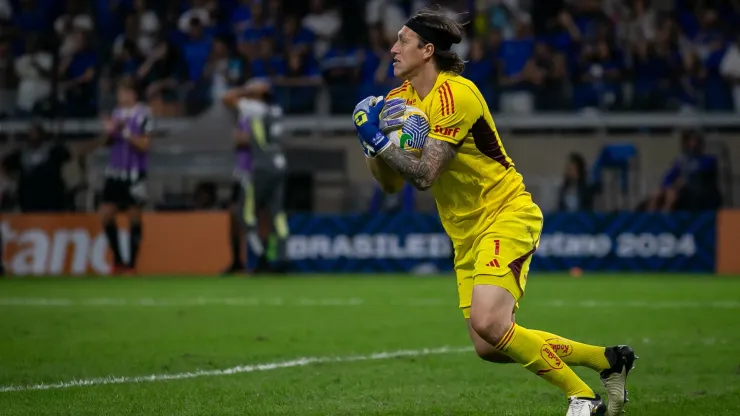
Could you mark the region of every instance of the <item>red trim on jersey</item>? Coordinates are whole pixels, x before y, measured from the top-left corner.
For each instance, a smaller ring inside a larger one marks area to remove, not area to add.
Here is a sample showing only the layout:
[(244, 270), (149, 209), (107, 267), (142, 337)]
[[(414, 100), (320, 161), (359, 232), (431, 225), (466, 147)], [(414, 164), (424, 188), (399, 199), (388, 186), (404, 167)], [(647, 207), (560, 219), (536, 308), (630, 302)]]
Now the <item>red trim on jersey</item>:
[(440, 87), (438, 90), (440, 96), (441, 110), (441, 115), (444, 116), (449, 115), (449, 103), (446, 91), (445, 89)]
[(406, 87), (404, 86), (405, 87), (400, 87), (390, 91), (387, 96), (389, 97), (400, 94), (401, 93), (406, 91)]
[(448, 89), (443, 85), (442, 84), (441, 90), (444, 92), (445, 96), (445, 104), (446, 106), (445, 111), (445, 115), (449, 116), (453, 112), (451, 111), (450, 111), (452, 100), (452, 95)]
[(448, 115), (454, 113), (455, 111), (454, 96), (453, 96), (451, 88), (448, 82), (444, 82), (442, 86), (449, 95), (450, 103), (450, 107), (448, 110)]

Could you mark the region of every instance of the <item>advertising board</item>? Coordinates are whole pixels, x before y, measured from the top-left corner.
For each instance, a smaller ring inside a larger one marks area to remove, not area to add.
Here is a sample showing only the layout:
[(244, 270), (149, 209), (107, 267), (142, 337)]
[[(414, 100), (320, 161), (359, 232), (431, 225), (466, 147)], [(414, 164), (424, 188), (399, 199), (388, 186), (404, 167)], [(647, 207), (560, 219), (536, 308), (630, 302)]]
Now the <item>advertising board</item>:
[[(112, 260), (107, 241), (98, 216), (93, 214), (70, 214), (38, 215), (4, 214), (2, 220), (4, 266), (8, 273), (16, 275), (104, 275), (110, 273)], [(228, 216), (221, 212), (209, 213), (145, 213), (143, 219), (143, 238), (137, 265), (137, 272), (144, 275), (159, 274), (216, 274), (229, 263), (230, 255), (228, 244)], [(125, 217), (119, 219), (119, 240), (123, 258), (128, 260), (128, 228)]]

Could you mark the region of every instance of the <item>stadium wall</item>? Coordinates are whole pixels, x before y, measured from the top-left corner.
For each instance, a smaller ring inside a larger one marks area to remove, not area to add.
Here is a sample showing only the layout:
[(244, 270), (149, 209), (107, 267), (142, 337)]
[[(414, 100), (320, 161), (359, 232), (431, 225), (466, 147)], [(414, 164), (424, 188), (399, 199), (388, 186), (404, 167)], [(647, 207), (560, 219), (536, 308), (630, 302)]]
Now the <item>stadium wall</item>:
[[(680, 137), (676, 135), (609, 135), (602, 138), (590, 134), (582, 137), (552, 135), (544, 136), (522, 135), (502, 135), (507, 151), (515, 161), (519, 170), (527, 177), (531, 175), (542, 176), (556, 176), (560, 177), (565, 167), (566, 159), (571, 152), (581, 153), (590, 164), (595, 160), (604, 145), (616, 143), (631, 143), (636, 146), (641, 163), (641, 169), (646, 178), (645, 183), (649, 186), (657, 186), (662, 176), (680, 152)], [(287, 143), (289, 149), (303, 150), (308, 149), (341, 149), (346, 152), (347, 164), (352, 179), (358, 181), (366, 179), (367, 175), (362, 153), (358, 147), (356, 137), (325, 138), (321, 140), (291, 139)], [(710, 142), (723, 142), (728, 147), (724, 150), (717, 150), (710, 146), (710, 152), (717, 153), (726, 151), (731, 155), (740, 155), (740, 141), (735, 137), (718, 136), (710, 136)], [(733, 166), (735, 176), (740, 176), (740, 164)]]
[[(558, 213), (546, 215), (544, 233), (532, 266), (535, 271), (565, 271), (575, 267), (589, 271), (657, 272), (740, 274), (738, 250), (740, 244), (740, 211), (726, 211), (719, 213), (646, 214), (634, 213), (592, 214), (588, 213)], [(295, 273), (369, 272), (430, 273), (451, 271), (453, 250), (436, 215), (418, 213), (337, 215), (295, 214), (290, 217), (291, 237), (288, 244), (288, 253)], [(97, 215), (91, 214), (41, 215), (17, 215), (3, 216), (4, 266), (11, 275), (50, 275), (54, 276), (105, 275), (110, 272), (111, 258)], [(228, 217), (226, 212), (146, 213), (144, 219), (144, 233), (137, 272), (143, 275), (214, 275), (229, 263)], [(125, 218), (120, 219), (122, 246), (125, 258), (128, 236)]]
[[(680, 152), (680, 137), (676, 135), (645, 135), (633, 134), (598, 136), (593, 135), (577, 136), (566, 135), (562, 136), (556, 135), (539, 136), (502, 133), (507, 151), (514, 160), (518, 170), (526, 177), (527, 186), (544, 210), (554, 210), (557, 196), (557, 187), (560, 183), (567, 159), (570, 153), (577, 152), (583, 155), (589, 165), (595, 161), (604, 145), (618, 143), (631, 143), (638, 149), (638, 189), (632, 189), (633, 196), (637, 198), (645, 196), (658, 187), (665, 173)], [(348, 178), (352, 183), (365, 183), (373, 181), (365, 166), (362, 153), (357, 146), (356, 137), (326, 138), (320, 141), (300, 139), (293, 139), (288, 142), (288, 149), (295, 149), (298, 156), (306, 148), (322, 148), (335, 150), (342, 149), (345, 154)], [(719, 161), (737, 160), (740, 153), (740, 141), (736, 137), (717, 135), (713, 135), (708, 138), (709, 143), (708, 152), (721, 156)], [(731, 184), (734, 201), (727, 201), (726, 206), (740, 206), (740, 162), (728, 167), (724, 162), (722, 168), (731, 168), (730, 174), (734, 179)]]
[[(657, 188), (663, 176), (680, 151), (680, 139), (678, 135), (661, 134), (557, 135), (537, 135), (502, 133), (507, 150), (516, 162), (518, 170), (525, 176), (528, 188), (542, 208), (547, 211), (556, 209), (557, 193), (568, 155), (572, 152), (580, 152), (589, 164), (593, 163), (605, 144), (627, 142), (635, 145), (639, 156), (637, 178), (629, 194), (630, 199), (617, 208), (633, 209), (638, 201)], [(315, 180), (313, 210), (324, 213), (339, 213), (349, 210), (364, 210), (372, 193), (372, 179), (367, 170), (355, 136), (346, 135), (337, 137), (305, 138), (294, 137), (286, 140), (287, 155), (291, 171), (312, 174)], [(176, 135), (158, 138), (150, 159), (151, 167), (149, 182), (150, 197), (156, 201), (166, 189), (188, 191), (200, 180), (219, 178), (223, 181), (229, 181), (234, 161), (232, 152), (227, 149), (204, 151), (185, 150)], [(710, 144), (709, 151), (722, 157), (722, 190), (729, 198), (724, 202), (727, 207), (740, 206), (740, 163), (728, 164), (740, 154), (740, 140), (730, 135), (713, 135), (709, 137)], [(91, 156), (87, 161), (90, 189), (101, 189), (102, 181), (98, 173), (107, 162), (106, 155), (102, 152)], [(434, 205), (429, 193), (417, 193), (417, 207), (423, 211), (434, 211)]]

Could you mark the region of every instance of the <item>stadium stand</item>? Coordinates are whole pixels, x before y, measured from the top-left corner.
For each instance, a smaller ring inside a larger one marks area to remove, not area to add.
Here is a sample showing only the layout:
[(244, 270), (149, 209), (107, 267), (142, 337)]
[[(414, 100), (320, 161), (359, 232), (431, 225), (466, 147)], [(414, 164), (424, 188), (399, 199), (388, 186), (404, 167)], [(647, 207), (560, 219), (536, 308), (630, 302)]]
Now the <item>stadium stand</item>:
[[(486, 97), (502, 131), (546, 133), (584, 131), (594, 138), (626, 131), (636, 134), (662, 132), (671, 135), (676, 127), (703, 127), (720, 132), (737, 129), (740, 106), (740, 9), (734, 1), (608, 0), (470, 0), (452, 1), (396, 0), (287, 2), (280, 0), (87, 0), (0, 0), (0, 138), (23, 138), (30, 119), (42, 117), (53, 136), (72, 139), (92, 137), (100, 131), (99, 115), (112, 109), (114, 85), (122, 79), (133, 79), (155, 114), (160, 138), (155, 146), (156, 159), (178, 159), (160, 166), (190, 166), (198, 180), (228, 175), (226, 164), (196, 155), (204, 150), (219, 153), (217, 160), (228, 161), (229, 140), (214, 142), (213, 137), (228, 135), (230, 116), (218, 103), (221, 93), (254, 77), (267, 77), (273, 82), (276, 98), (286, 112), (285, 133), (320, 146), (337, 147), (325, 138), (352, 132), (346, 116), (357, 100), (370, 94), (382, 94), (399, 83), (394, 78), (388, 52), (398, 29), (412, 10), (439, 2), (458, 20), (469, 22), (465, 41), (455, 48), (468, 61), (464, 75), (474, 80)], [(531, 187), (554, 208), (557, 179), (532, 174)], [(173, 187), (192, 193), (194, 184), (171, 185), (163, 178), (158, 192), (163, 198)], [(350, 189), (329, 206), (352, 207)], [(658, 179), (651, 179), (632, 190), (641, 198)], [(345, 165), (351, 170), (354, 159), (348, 156), (329, 177), (341, 176)], [(734, 172), (723, 176), (723, 189), (733, 189)], [(557, 153), (563, 157), (548, 165), (551, 172), (567, 156), (567, 149)], [(646, 155), (641, 155), (642, 171), (665, 169), (646, 167)], [(92, 208), (94, 197), (88, 195), (81, 207)], [(595, 160), (596, 150), (586, 158)]]
[[(426, 1), (342, 1), (314, 0), (306, 3), (284, 4), (281, 0), (101, 1), (3, 0), (0, 14), (4, 88), (17, 88), (20, 95), (11, 108), (5, 108), (6, 116), (20, 117), (43, 113), (51, 94), (51, 82), (63, 100), (66, 117), (94, 116), (114, 81), (123, 77), (135, 78), (159, 115), (192, 114), (205, 109), (219, 89), (244, 82), (249, 77), (271, 77), (279, 88), (279, 96), (288, 113), (315, 112), (317, 87), (328, 86), (332, 112), (343, 113), (360, 97), (382, 93), (395, 85), (388, 53), (396, 31), (412, 8), (423, 6)], [(465, 75), (481, 86), (493, 108), (514, 111), (539, 111), (591, 109), (657, 111), (690, 107), (720, 112), (737, 108), (738, 50), (737, 37), (733, 32), (740, 14), (733, 2), (716, 1), (714, 7), (702, 7), (696, 2), (644, 1), (531, 1), (448, 1), (459, 19), (469, 20), (467, 40), (456, 49), (468, 62)]]

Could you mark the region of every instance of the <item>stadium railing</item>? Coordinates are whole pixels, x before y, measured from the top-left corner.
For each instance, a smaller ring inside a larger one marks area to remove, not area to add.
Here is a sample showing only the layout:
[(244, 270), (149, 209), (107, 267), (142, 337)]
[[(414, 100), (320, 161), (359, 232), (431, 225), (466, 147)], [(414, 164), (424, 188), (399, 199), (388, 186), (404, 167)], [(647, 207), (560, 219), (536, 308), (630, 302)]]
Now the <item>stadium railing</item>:
[[(740, 128), (740, 115), (732, 113), (713, 114), (700, 112), (692, 113), (661, 113), (649, 114), (627, 113), (569, 113), (546, 113), (521, 115), (505, 114), (493, 115), (500, 130), (514, 130), (518, 129), (531, 130), (604, 129), (641, 129), (645, 128), (668, 129), (698, 127), (711, 128)], [(287, 116), (284, 121), (284, 128), (287, 133), (310, 131), (318, 133), (329, 132), (346, 133), (352, 131), (353, 127), (349, 115), (343, 116)], [(55, 127), (60, 132), (72, 134), (96, 134), (102, 131), (102, 123), (97, 119), (66, 119), (47, 123), (49, 128)], [(199, 118), (192, 118), (163, 118), (156, 121), (156, 130), (168, 133), (185, 133)], [(29, 125), (29, 121), (9, 120), (0, 122), (0, 134), (25, 132)]]
[[(157, 135), (164, 140), (156, 140), (152, 152), (153, 175), (163, 180), (153, 180), (151, 184), (154, 193), (165, 188), (190, 189), (196, 181), (206, 179), (227, 182), (230, 177), (233, 157), (229, 143), (230, 120), (226, 114), (188, 118), (161, 118), (156, 121)], [(558, 132), (578, 131), (583, 139), (592, 140), (587, 147), (641, 136), (640, 141), (650, 138), (639, 133), (645, 131), (661, 131), (665, 134), (683, 128), (695, 128), (737, 131), (740, 127), (740, 117), (735, 114), (698, 113), (649, 114), (627, 113), (555, 113), (526, 115), (504, 114), (495, 115), (497, 126), (504, 134), (508, 132), (521, 133), (519, 137), (541, 136), (566, 137)], [(284, 120), (284, 130), (294, 144), (299, 144), (302, 149), (315, 146), (322, 137), (351, 135), (354, 131), (349, 116), (291, 116)], [(556, 197), (562, 155), (554, 155), (553, 168), (544, 175), (529, 174), (530, 188), (549, 206), (553, 205)], [(100, 133), (102, 126), (98, 119), (67, 119), (47, 123), (50, 131), (60, 133), (67, 137), (90, 137)], [(735, 196), (740, 194), (740, 175), (734, 167), (724, 162), (722, 187), (729, 206), (736, 206)], [(346, 188), (331, 206), (348, 207), (346, 200), (364, 199), (349, 194), (356, 187), (331, 179), (331, 188)], [(28, 126), (27, 120), (0, 121), (0, 136), (7, 134), (24, 133)], [(105, 163), (105, 151), (101, 150), (88, 159), (89, 176)], [(643, 178), (643, 182), (633, 190), (632, 198), (643, 198), (652, 187), (650, 178)], [(337, 168), (327, 174), (325, 166), (321, 176), (344, 177)], [(85, 206), (89, 209), (94, 205), (92, 192), (87, 194)], [(537, 146), (532, 141), (526, 148), (536, 152)], [(652, 168), (662, 171), (664, 167), (661, 162)], [(350, 159), (336, 157), (349, 165), (353, 163)], [(732, 136), (724, 134), (719, 140), (731, 140)], [(672, 155), (678, 150), (672, 147), (666, 152)], [(582, 141), (577, 147), (569, 150), (582, 150)], [(626, 131), (637, 132), (639, 136), (632, 136)], [(92, 186), (95, 182), (94, 177), (88, 177)], [(720, 156), (727, 154), (724, 150), (719, 152)], [(308, 134), (309, 140), (300, 140)], [(317, 200), (329, 200), (322, 197)]]

